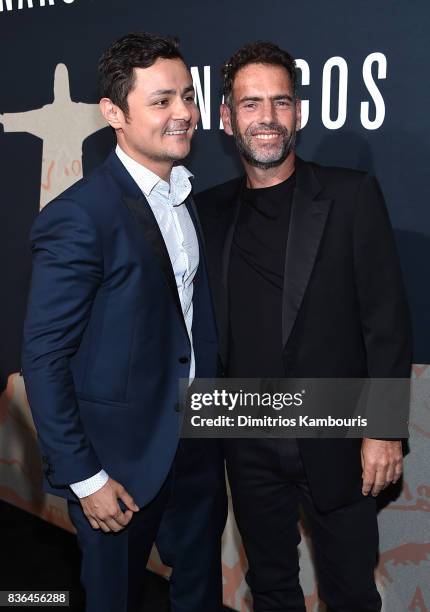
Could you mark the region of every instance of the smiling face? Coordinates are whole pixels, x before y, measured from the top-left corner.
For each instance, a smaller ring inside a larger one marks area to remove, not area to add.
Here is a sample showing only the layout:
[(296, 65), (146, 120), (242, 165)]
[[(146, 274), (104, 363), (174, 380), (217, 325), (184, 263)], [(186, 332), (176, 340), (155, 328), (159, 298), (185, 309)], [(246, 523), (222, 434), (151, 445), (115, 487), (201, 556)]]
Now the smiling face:
[(169, 175), (173, 163), (183, 159), (189, 154), (191, 141), (199, 115), (194, 99), (194, 91), (191, 74), (181, 59), (159, 59), (149, 68), (134, 68), (134, 85), (127, 98), (128, 108), (127, 115), (108, 98), (103, 98), (100, 103), (102, 113), (116, 132), (119, 146), (131, 157), (163, 178)]
[(234, 79), (230, 107), (222, 104), (221, 113), (225, 131), (234, 137), (239, 151), (245, 162), (252, 166), (265, 169), (281, 165), (287, 158), (294, 148), (296, 132), (300, 125), (300, 102), (294, 99), (290, 77), (287, 70), (281, 66), (269, 64), (251, 63), (240, 69)]

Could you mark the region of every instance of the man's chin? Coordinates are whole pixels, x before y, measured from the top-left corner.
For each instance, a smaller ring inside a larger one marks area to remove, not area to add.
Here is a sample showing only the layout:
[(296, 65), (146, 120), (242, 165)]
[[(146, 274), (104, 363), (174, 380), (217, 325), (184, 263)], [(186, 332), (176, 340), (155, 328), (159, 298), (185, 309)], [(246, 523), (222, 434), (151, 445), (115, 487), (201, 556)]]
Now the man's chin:
[(189, 153), (189, 150), (188, 153), (184, 154), (171, 155), (170, 157), (171, 161), (175, 162), (179, 162), (184, 160), (188, 157)]
[(282, 164), (288, 156), (283, 155), (279, 157), (269, 157), (269, 158), (249, 156), (245, 158), (248, 163), (252, 166), (262, 169), (268, 169), (276, 167)]
[(154, 159), (157, 159), (159, 161), (166, 161), (177, 162), (185, 159), (189, 155), (190, 151), (190, 146), (188, 149), (180, 150), (174, 149), (176, 150), (167, 150), (158, 156), (154, 156)]

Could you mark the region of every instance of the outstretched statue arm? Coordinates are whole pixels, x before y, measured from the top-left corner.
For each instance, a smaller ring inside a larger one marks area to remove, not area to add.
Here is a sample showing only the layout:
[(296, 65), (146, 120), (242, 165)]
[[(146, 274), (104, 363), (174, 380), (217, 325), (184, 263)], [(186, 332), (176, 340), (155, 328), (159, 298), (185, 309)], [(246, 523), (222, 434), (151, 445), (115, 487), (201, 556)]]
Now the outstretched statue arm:
[(40, 131), (41, 109), (34, 110), (17, 113), (8, 113), (0, 114), (0, 122), (3, 126), (5, 133), (20, 132), (27, 132), (37, 137), (42, 138)]

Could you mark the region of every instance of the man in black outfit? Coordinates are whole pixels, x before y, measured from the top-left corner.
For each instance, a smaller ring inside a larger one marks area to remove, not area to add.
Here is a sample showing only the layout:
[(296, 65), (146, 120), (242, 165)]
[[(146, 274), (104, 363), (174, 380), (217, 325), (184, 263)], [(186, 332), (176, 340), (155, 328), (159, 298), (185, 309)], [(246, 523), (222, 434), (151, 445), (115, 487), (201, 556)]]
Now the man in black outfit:
[[(225, 132), (234, 136), (247, 175), (211, 189), (196, 197), (206, 241), (220, 336), (222, 360), (228, 377), (409, 378), (411, 362), (411, 343), (408, 311), (395, 244), (383, 198), (376, 180), (363, 172), (323, 166), (298, 159), (294, 151), (296, 131), (300, 125), (300, 102), (297, 97), (295, 63), (290, 55), (271, 43), (254, 43), (239, 50), (224, 66), (224, 100), (221, 111)], [(402, 441), (365, 439), (247, 439), (226, 441), (226, 460), (235, 513), (249, 562), (248, 582), (252, 591), (255, 611), (305, 611), (304, 597), (299, 582), (297, 507), (301, 502), (310, 522), (318, 574), (319, 594), (330, 610), (342, 612), (372, 612), (382, 609), (374, 579), (378, 542), (375, 498), (382, 489), (399, 479), (402, 471)]]

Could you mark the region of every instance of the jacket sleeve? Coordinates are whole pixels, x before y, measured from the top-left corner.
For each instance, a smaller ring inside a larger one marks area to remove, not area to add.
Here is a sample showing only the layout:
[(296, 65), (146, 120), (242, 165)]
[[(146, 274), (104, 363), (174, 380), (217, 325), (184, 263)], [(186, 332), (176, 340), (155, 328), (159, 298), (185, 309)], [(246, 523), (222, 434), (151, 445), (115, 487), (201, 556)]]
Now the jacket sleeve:
[(101, 247), (94, 224), (83, 207), (72, 200), (59, 199), (47, 206), (36, 219), (31, 232), (31, 247), (33, 258), (33, 269), (23, 336), (22, 368), (28, 397), (43, 455), (46, 476), (54, 487), (84, 480), (99, 472), (102, 468), (81, 424), (70, 363), (80, 344), (81, 339), (89, 319), (94, 298), (103, 278), (103, 267)]
[(359, 303), (363, 335), (366, 348), (368, 376), (371, 380), (368, 392), (367, 407), (368, 414), (377, 414), (370, 437), (381, 439), (400, 439), (408, 436), (407, 422), (409, 411), (409, 382), (412, 358), (412, 341), (409, 309), (403, 284), (399, 259), (392, 230), (383, 197), (377, 181), (365, 174), (359, 189), (353, 229), (355, 278)]
[(401, 269), (393, 233), (382, 194), (376, 179), (365, 174), (359, 187), (353, 228), (355, 279), (357, 288), (364, 340), (366, 346), (369, 376), (375, 378), (409, 378), (412, 358), (412, 342), (409, 310), (402, 279)]

